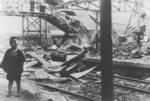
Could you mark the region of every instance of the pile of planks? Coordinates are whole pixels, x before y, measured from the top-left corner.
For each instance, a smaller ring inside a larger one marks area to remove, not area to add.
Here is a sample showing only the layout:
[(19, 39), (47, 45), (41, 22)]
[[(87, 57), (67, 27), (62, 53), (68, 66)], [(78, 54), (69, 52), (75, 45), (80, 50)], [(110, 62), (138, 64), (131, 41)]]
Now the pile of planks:
[[(84, 58), (88, 51), (84, 48), (79, 54), (72, 58), (67, 61), (63, 62), (57, 62), (50, 59), (50, 60), (45, 59), (43, 56), (44, 55), (40, 55), (35, 52), (31, 51), (30, 52), (26, 52), (26, 55), (31, 58), (32, 61), (25, 64), (24, 68), (30, 67), (38, 63), (39, 63), (42, 70), (41, 69), (39, 73), (38, 71), (37, 73), (38, 69), (33, 70), (29, 69), (29, 68), (24, 71), (29, 72), (36, 72), (37, 76), (36, 74), (37, 77), (30, 77), (30, 79), (48, 79), (58, 82), (62, 82), (70, 80), (83, 81), (79, 79), (96, 68), (96, 66), (89, 68), (85, 68), (84, 70), (80, 71), (78, 71), (79, 65), (80, 60), (83, 58)], [(42, 78), (39, 76), (41, 75), (43, 74), (45, 76)]]

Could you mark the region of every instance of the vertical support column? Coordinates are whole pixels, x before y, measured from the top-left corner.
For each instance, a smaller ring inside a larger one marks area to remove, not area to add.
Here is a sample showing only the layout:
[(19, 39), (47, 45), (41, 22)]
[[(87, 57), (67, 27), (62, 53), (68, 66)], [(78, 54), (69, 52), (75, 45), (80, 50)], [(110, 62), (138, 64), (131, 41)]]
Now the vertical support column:
[[(99, 40), (98, 36), (99, 38), (98, 31), (98, 24), (96, 22), (96, 33), (97, 31), (96, 36), (96, 49), (98, 53), (98, 38)], [(98, 13), (100, 13), (96, 11), (96, 19), (98, 22)]]
[(30, 39), (28, 37), (29, 33), (29, 18), (27, 14), (26, 18), (27, 16), (27, 32), (26, 30), (27, 36), (25, 36), (27, 39), (26, 40)]
[(40, 38), (40, 45), (42, 45), (42, 31), (41, 30), (42, 28), (41, 23), (42, 25), (41, 20), (42, 22), (41, 17), (39, 17), (40, 22), (39, 26)]
[(25, 42), (24, 36), (25, 38), (24, 34), (25, 30), (24, 32), (24, 14), (22, 17), (22, 29), (23, 41), (23, 46), (24, 44), (24, 40)]
[(102, 71), (102, 101), (113, 101), (113, 83), (112, 66), (112, 40), (111, 35), (112, 29), (111, 12), (111, 0), (99, 0), (100, 2), (100, 10), (101, 32), (101, 55)]
[[(96, 50), (98, 50), (98, 33), (96, 33)], [(98, 22), (98, 12), (96, 10), (96, 19)], [(96, 22), (96, 32), (98, 32), (98, 24)]]
[(47, 47), (47, 40), (48, 42), (47, 33), (47, 21), (45, 19), (45, 31), (46, 37), (45, 35), (46, 40), (45, 38), (46, 42), (45, 44)]

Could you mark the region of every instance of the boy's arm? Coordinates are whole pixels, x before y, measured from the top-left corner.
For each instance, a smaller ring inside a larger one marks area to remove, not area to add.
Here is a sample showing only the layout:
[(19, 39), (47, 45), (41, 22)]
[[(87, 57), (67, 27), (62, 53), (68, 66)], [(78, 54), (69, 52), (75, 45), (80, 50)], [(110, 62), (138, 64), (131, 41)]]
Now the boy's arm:
[(25, 60), (25, 58), (22, 52), (20, 50), (20, 60), (21, 72), (23, 72), (23, 67)]
[(7, 57), (8, 51), (6, 51), (3, 58), (2, 63), (1, 61), (0, 68), (2, 68), (6, 73), (7, 71)]
[(21, 60), (23, 64), (25, 62), (25, 58), (23, 53), (21, 51)]

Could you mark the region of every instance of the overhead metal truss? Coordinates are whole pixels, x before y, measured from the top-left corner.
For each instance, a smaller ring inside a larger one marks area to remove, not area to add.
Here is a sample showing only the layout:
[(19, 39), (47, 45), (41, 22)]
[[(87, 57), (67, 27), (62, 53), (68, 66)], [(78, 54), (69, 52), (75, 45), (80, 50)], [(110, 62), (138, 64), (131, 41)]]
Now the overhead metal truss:
[[(69, 6), (72, 10), (83, 10), (96, 11), (98, 12), (99, 10), (99, 3), (98, 5), (93, 3), (94, 2), (99, 0), (73, 0), (63, 3), (60, 4), (55, 7), (55, 8), (60, 9), (58, 8), (66, 7), (66, 10)], [(94, 9), (90, 8), (90, 5), (94, 6), (96, 9)], [(83, 6), (82, 4), (86, 4), (87, 5), (85, 8), (85, 5)], [(74, 7), (78, 7), (76, 9), (72, 8)]]
[[(23, 36), (28, 36), (31, 34), (39, 33), (38, 34), (40, 37), (40, 44), (44, 43), (42, 41), (44, 37), (47, 41), (47, 22), (45, 19), (45, 23), (42, 17), (45, 16), (49, 15), (49, 13), (48, 12), (44, 13), (34, 11), (30, 12), (31, 9), (30, 8), (31, 4), (30, 6), (31, 1), (34, 1), (36, 5), (44, 5), (49, 11), (52, 10), (55, 12), (50, 12), (51, 15), (51, 13), (53, 14), (58, 11), (63, 9), (68, 10), (84, 10), (95, 12), (95, 19), (93, 18), (97, 25), (96, 27), (96, 31), (98, 31), (99, 26), (99, 22), (98, 21), (100, 8), (99, 1), (96, 5), (94, 2), (100, 0), (71, 0), (68, 2), (61, 2), (62, 0), (52, 0), (50, 1), (55, 1), (57, 4), (57, 5), (52, 5), (53, 3), (47, 3), (45, 2), (49, 0), (1, 0), (6, 2), (3, 3), (5, 4), (5, 8), (3, 13), (7, 14), (5, 15), (16, 16), (22, 16), (23, 21), (22, 19)], [(130, 5), (135, 5), (136, 2), (133, 2), (136, 1), (136, 0), (133, 0), (132, 1), (132, 2), (129, 0), (114, 0), (111, 2), (124, 2), (124, 3), (131, 11), (135, 9)], [(115, 8), (118, 12), (120, 9), (120, 8), (112, 3), (112, 7)], [(30, 11), (24, 11), (23, 6), (28, 9), (25, 9)], [(94, 6), (95, 9), (91, 8), (90, 7), (90, 6)], [(60, 2), (58, 4), (56, 1)], [(85, 4), (87, 6), (82, 6)], [(13, 10), (11, 12), (10, 8), (11, 9)], [(137, 0), (138, 2), (139, 1), (141, 0)], [(24, 6), (25, 4), (26, 6), (26, 7)], [(51, 4), (52, 6), (50, 6)], [(9, 7), (10, 9), (8, 9)], [(96, 46), (98, 46), (97, 44)]]
[(39, 39), (36, 41), (41, 40), (37, 43), (39, 44), (45, 46), (43, 45), (47, 45), (47, 21), (45, 20), (41, 20), (43, 19), (39, 16), (33, 16), (27, 15), (23, 15), (22, 18), (22, 31), (24, 39), (29, 40), (34, 37), (31, 36), (37, 37), (35, 38)]

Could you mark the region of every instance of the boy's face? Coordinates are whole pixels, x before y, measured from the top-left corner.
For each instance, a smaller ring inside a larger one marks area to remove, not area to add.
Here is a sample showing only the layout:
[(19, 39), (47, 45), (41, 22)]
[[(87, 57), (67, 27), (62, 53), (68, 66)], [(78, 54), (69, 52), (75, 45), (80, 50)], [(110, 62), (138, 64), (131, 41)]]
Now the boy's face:
[(19, 43), (20, 42), (16, 39), (14, 39), (10, 41), (10, 44), (11, 48), (16, 49)]

